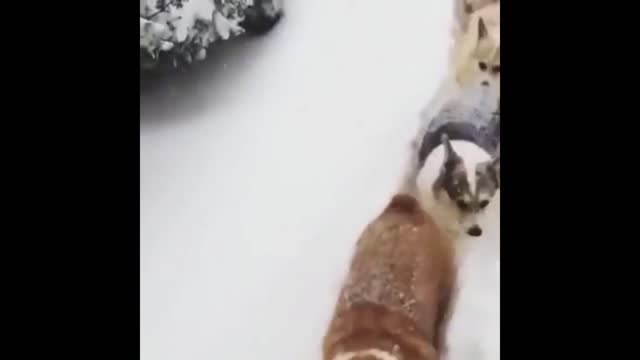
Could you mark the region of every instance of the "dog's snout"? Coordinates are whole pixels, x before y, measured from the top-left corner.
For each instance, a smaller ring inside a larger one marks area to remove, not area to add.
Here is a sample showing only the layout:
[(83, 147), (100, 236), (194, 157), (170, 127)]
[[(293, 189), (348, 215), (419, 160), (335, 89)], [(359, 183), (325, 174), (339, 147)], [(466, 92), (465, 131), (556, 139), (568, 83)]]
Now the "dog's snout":
[(468, 235), (472, 236), (477, 237), (482, 235), (482, 230), (478, 225), (474, 225), (467, 230)]
[(485, 80), (481, 82), (481, 85), (485, 86), (489, 86), (489, 82), (486, 80)]

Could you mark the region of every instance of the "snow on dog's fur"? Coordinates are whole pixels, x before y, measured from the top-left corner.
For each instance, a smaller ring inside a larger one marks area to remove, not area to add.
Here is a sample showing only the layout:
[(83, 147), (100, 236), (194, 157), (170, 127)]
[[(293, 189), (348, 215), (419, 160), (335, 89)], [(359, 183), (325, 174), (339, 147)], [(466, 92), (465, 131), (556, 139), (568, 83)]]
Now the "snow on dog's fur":
[(446, 342), (444, 337), (454, 285), (455, 273), (452, 241), (442, 233), (430, 216), (423, 211), (415, 197), (417, 166), (412, 166), (404, 180), (402, 191), (394, 196), (381, 214), (368, 225), (358, 240), (348, 275), (342, 287), (333, 317), (323, 343), (324, 360), (435, 360), (441, 358)]
[(454, 34), (454, 44), (451, 54), (451, 61), (455, 75), (455, 79), (459, 86), (463, 87), (471, 84), (478, 83), (488, 86), (494, 86), (500, 89), (500, 2), (486, 6), (472, 15), (467, 31)]
[(490, 204), (500, 187), (500, 161), (499, 152), (493, 157), (484, 149), (472, 141), (456, 140), (450, 140), (447, 135), (443, 133), (441, 144), (434, 148), (426, 158), (418, 179), (418, 185), (421, 195), (421, 202), (426, 211), (433, 216), (443, 230), (451, 237), (456, 239), (465, 234), (479, 237), (482, 233), (482, 218), (485, 208)]

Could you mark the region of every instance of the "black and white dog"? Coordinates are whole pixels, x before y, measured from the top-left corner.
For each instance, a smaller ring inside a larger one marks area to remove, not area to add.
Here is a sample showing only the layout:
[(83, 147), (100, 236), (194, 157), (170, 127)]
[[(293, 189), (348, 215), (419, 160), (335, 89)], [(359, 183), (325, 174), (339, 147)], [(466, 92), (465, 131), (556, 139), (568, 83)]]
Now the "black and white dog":
[(417, 185), (423, 206), (449, 235), (456, 238), (465, 233), (471, 236), (480, 236), (482, 232), (480, 217), (489, 206), (500, 188), (500, 125), (499, 96), (494, 89), (485, 87), (475, 87), (461, 91), (459, 95), (445, 104), (435, 117), (431, 120), (423, 136), (418, 142), (414, 161), (420, 170)]

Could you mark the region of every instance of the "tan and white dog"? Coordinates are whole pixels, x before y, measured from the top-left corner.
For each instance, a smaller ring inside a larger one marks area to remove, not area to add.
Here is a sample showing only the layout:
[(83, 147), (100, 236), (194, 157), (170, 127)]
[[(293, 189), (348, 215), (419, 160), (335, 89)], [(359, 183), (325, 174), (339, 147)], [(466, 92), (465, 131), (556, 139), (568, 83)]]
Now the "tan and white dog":
[(445, 348), (445, 332), (455, 280), (454, 254), (452, 241), (441, 232), (429, 215), (423, 211), (415, 197), (416, 167), (412, 166), (402, 191), (395, 195), (381, 214), (368, 225), (358, 240), (348, 275), (341, 290), (334, 314), (324, 339), (323, 350), (325, 360), (436, 360), (442, 358)]
[(496, 86), (499, 92), (500, 84), (500, 2), (493, 2), (471, 13), (464, 31), (458, 30), (454, 32), (454, 44), (451, 51), (451, 62), (455, 75), (455, 79), (459, 86), (463, 87), (473, 83), (479, 83), (485, 86)]

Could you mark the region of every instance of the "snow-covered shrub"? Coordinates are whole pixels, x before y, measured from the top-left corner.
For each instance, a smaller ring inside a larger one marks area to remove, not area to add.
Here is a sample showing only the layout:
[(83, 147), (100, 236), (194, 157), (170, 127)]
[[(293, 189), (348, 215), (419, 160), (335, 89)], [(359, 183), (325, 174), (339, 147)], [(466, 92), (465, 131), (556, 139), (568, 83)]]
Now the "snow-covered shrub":
[(161, 61), (176, 66), (182, 63), (190, 63), (194, 60), (201, 60), (205, 58), (207, 49), (210, 44), (218, 40), (225, 40), (245, 32), (239, 23), (243, 20), (246, 7), (252, 5), (252, 0), (140, 0), (140, 59), (141, 69), (150, 69), (156, 67)]

